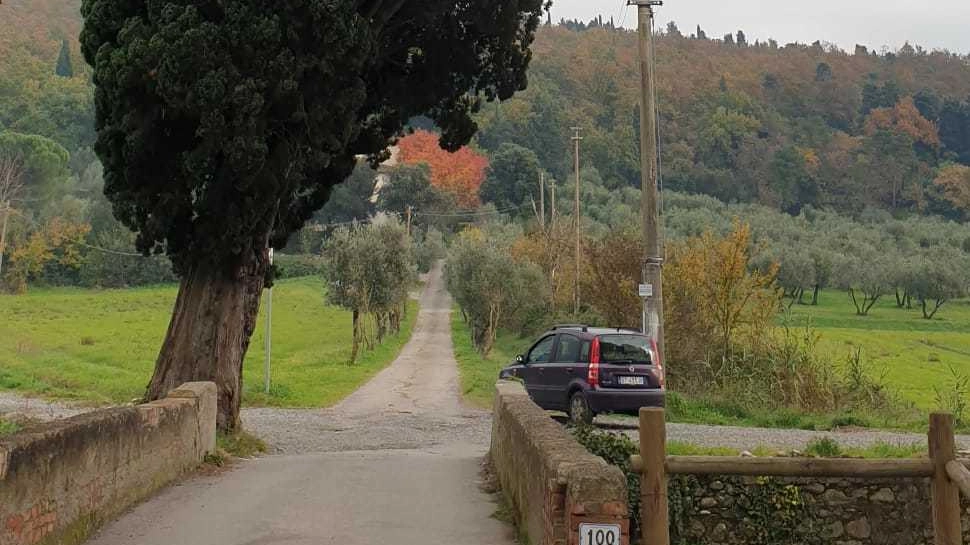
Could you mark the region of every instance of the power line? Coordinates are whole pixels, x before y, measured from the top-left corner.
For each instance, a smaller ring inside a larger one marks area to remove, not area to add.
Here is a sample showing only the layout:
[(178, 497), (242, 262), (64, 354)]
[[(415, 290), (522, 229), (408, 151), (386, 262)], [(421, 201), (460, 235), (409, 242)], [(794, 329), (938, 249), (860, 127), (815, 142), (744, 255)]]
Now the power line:
[(143, 258), (150, 257), (143, 254), (126, 252), (108, 249), (96, 246), (81, 242), (79, 242), (78, 245), (108, 254), (130, 257), (138, 257)]
[(518, 206), (505, 209), (501, 209), (473, 212), (451, 213), (442, 214), (438, 213), (430, 213), (414, 212), (414, 215), (429, 217), (477, 217), (502, 214), (508, 213), (520, 210), (531, 205), (527, 203)]

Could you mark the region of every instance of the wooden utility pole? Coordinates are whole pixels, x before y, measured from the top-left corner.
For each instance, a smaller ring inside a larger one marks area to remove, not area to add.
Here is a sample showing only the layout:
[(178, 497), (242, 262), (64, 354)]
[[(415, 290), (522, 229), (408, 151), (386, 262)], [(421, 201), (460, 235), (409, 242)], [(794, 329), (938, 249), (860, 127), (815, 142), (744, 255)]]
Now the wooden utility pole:
[(628, 5), (637, 5), (638, 11), (639, 54), (641, 70), (641, 83), (640, 118), (642, 194), (641, 199), (642, 233), (644, 248), (641, 294), (643, 298), (643, 331), (656, 342), (660, 360), (664, 361), (664, 346), (662, 280), (663, 257), (658, 184), (658, 155), (653, 27), (653, 7), (664, 4), (659, 0), (628, 0)]
[(580, 309), (580, 294), (579, 285), (581, 254), (581, 225), (580, 192), (580, 161), (579, 157), (580, 149), (580, 143), (583, 139), (580, 135), (581, 127), (571, 127), (575, 134), (572, 138), (574, 145), (575, 183), (575, 202), (574, 211), (575, 233), (575, 260), (574, 283), (574, 315), (578, 317)]
[(540, 197), (540, 227), (545, 230), (546, 221), (545, 200), (545, 193), (544, 172), (540, 172), (540, 181), (539, 179), (540, 189), (539, 193)]
[(411, 235), (412, 211), (412, 206), (407, 204), (406, 211), (406, 233), (409, 239)]
[(550, 195), (551, 202), (550, 221), (550, 225), (554, 227), (556, 219), (557, 212), (556, 205), (556, 185), (554, 179), (550, 185), (551, 197)]

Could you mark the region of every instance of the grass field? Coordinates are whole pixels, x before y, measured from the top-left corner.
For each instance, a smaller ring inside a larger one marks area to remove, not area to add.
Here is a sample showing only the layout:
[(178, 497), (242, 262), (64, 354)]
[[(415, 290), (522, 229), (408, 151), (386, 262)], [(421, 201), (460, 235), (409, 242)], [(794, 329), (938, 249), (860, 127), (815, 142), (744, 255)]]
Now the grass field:
[[(169, 319), (177, 289), (174, 285), (123, 290), (38, 289), (19, 296), (0, 295), (0, 389), (94, 404), (121, 403), (141, 396), (149, 380)], [(319, 407), (331, 405), (346, 396), (392, 361), (409, 338), (417, 313), (417, 303), (410, 302), (401, 334), (389, 338), (373, 351), (364, 353), (356, 366), (347, 365), (351, 347), (351, 313), (324, 304), (324, 282), (313, 277), (279, 281), (274, 289), (272, 384), (270, 395), (262, 394), (264, 319), (261, 315), (244, 366), (244, 404), (296, 407)]]
[[(867, 317), (856, 316), (854, 307), (845, 292), (828, 291), (821, 293), (819, 306), (793, 305), (788, 322), (797, 328), (809, 324), (820, 337), (817, 349), (839, 369), (843, 367), (849, 355), (859, 349), (868, 372), (907, 402), (924, 411), (937, 409), (936, 388), (949, 388), (954, 381), (950, 368), (961, 374), (970, 375), (970, 300), (948, 302), (933, 320), (923, 320), (919, 309), (898, 309), (893, 296), (882, 298)], [(668, 416), (672, 421), (715, 424), (812, 429), (828, 429), (845, 425), (854, 425), (925, 430), (925, 419), (917, 414), (912, 421), (901, 422), (879, 415), (813, 415), (779, 411), (764, 414), (751, 412), (735, 405), (680, 398), (669, 399)], [(490, 356), (483, 359), (473, 348), (467, 326), (456, 311), (453, 315), (452, 330), (465, 399), (476, 406), (487, 407), (491, 404), (494, 382), (500, 369), (511, 362), (515, 355), (527, 349), (533, 339), (522, 339), (507, 333), (500, 335)]]
[(800, 325), (810, 323), (821, 337), (819, 349), (837, 365), (843, 365), (848, 356), (857, 349), (861, 349), (862, 358), (874, 377), (883, 379), (884, 383), (906, 400), (925, 410), (937, 408), (935, 401), (935, 388), (952, 384), (951, 368), (964, 375), (970, 375), (970, 301), (964, 300), (950, 302), (944, 305), (933, 320), (924, 320), (919, 309), (898, 309), (893, 295), (882, 298), (866, 317), (855, 316), (854, 307), (846, 294), (840, 291), (827, 291), (822, 293), (818, 307), (794, 305), (791, 313), (792, 323)]
[(490, 408), (493, 400), (495, 384), (500, 370), (514, 361), (515, 356), (529, 346), (530, 340), (517, 338), (517, 336), (504, 332), (500, 334), (488, 358), (483, 358), (473, 346), (470, 330), (456, 309), (452, 313), (451, 325), (455, 356), (459, 366), (460, 380), (464, 400), (471, 405), (482, 408)]

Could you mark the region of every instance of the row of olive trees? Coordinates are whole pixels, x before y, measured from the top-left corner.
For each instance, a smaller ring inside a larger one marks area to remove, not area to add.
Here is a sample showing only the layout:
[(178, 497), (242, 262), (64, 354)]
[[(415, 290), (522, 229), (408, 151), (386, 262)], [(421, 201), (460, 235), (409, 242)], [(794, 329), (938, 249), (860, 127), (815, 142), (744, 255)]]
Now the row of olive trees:
[(734, 219), (739, 218), (750, 224), (754, 235), (752, 246), (754, 266), (764, 269), (775, 263), (779, 266), (777, 280), (788, 298), (788, 304), (818, 304), (820, 290), (828, 288), (844, 290), (858, 315), (868, 315), (877, 302), (893, 294), (900, 308), (920, 307), (924, 318), (932, 319), (946, 302), (966, 295), (970, 286), (970, 226), (931, 217), (896, 219), (884, 213), (874, 212), (853, 218), (807, 208), (799, 216), (790, 216), (758, 205), (728, 205), (711, 198), (667, 193), (666, 197), (668, 237), (675, 239), (696, 236), (706, 231), (722, 234), (729, 233)]
[[(351, 363), (356, 362), (362, 343), (370, 350), (375, 342), (380, 343), (388, 332), (398, 332), (404, 314), (410, 286), (414, 280), (412, 245), (403, 226), (393, 218), (377, 223), (338, 228), (325, 244), (323, 253), (328, 302), (350, 310), (353, 318), (353, 343)], [(368, 331), (371, 325), (376, 331)]]

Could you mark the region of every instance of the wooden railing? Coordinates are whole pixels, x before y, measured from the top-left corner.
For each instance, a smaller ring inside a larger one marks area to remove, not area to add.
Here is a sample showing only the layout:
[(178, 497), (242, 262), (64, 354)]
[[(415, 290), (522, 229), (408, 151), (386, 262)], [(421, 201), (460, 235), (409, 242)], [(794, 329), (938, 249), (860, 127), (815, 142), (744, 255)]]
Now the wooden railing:
[(935, 413), (930, 416), (928, 440), (930, 458), (914, 459), (821, 459), (811, 458), (666, 456), (666, 429), (663, 409), (642, 408), (639, 415), (640, 456), (632, 456), (631, 466), (641, 474), (641, 533), (643, 545), (669, 545), (667, 476), (676, 474), (746, 476), (868, 478), (931, 478), (932, 516), (935, 545), (962, 545), (960, 492), (970, 498), (970, 470), (956, 458), (953, 418), (950, 414)]

